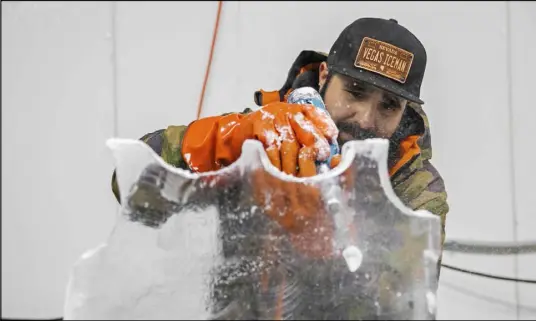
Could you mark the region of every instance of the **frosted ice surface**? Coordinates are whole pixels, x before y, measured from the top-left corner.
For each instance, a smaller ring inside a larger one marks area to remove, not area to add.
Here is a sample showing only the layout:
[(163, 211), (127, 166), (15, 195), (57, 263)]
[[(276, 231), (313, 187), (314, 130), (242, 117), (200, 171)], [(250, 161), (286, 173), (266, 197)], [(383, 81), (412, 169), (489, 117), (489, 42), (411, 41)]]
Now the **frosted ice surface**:
[(434, 319), (440, 232), (439, 219), (427, 212), (416, 213), (405, 207), (393, 192), (387, 172), (387, 142), (379, 139), (349, 142), (343, 146), (341, 165), (311, 178), (299, 178), (283, 174), (271, 165), (259, 142), (249, 140), (244, 144), (241, 159), (221, 171), (198, 175), (169, 166), (141, 141), (114, 139), (107, 143), (115, 156), (122, 207), (113, 232), (104, 243), (83, 254), (73, 268), (65, 301), (65, 319), (195, 319), (199, 320), (294, 319)]

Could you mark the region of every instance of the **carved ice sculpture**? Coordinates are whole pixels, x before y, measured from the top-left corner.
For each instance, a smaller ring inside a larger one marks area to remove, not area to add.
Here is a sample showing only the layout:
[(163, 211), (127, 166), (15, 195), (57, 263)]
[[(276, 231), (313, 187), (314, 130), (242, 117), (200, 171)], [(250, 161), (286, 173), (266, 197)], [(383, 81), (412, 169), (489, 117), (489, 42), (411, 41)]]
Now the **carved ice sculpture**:
[[(241, 159), (221, 171), (198, 175), (169, 166), (145, 144), (136, 140), (113, 139), (107, 142), (116, 159), (118, 183), (123, 204), (114, 229), (106, 243), (84, 254), (74, 267), (68, 287), (64, 319), (181, 319), (204, 320), (229, 319), (241, 320), (276, 319), (328, 320), (347, 319), (435, 319), (435, 301), (440, 234), (439, 219), (427, 212), (414, 212), (405, 207), (395, 195), (389, 181), (387, 166), (388, 141), (379, 139), (347, 142), (343, 147), (341, 164), (337, 168), (311, 178), (296, 178), (281, 173), (271, 165), (259, 141), (247, 141), (243, 146)], [(290, 195), (296, 195), (307, 210), (306, 217), (323, 217), (314, 227), (289, 228), (279, 224), (292, 215)]]

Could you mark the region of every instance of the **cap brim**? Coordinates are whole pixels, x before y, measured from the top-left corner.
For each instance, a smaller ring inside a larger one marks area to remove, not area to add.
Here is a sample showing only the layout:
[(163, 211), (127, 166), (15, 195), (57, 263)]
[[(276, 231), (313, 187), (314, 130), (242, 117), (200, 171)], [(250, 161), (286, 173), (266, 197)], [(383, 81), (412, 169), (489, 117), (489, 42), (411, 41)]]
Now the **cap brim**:
[(425, 103), (420, 98), (413, 94), (393, 84), (394, 81), (387, 78), (364, 69), (359, 68), (355, 68), (349, 69), (345, 67), (332, 66), (331, 69), (336, 72), (347, 76), (367, 83), (401, 97), (407, 99), (408, 101), (423, 105)]

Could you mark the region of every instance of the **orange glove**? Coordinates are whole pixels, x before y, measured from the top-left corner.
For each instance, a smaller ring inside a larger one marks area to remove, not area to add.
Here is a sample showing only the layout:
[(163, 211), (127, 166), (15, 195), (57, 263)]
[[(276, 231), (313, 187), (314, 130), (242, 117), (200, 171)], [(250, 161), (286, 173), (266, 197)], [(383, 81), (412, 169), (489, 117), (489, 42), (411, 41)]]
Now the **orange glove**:
[[(182, 148), (183, 158), (194, 171), (203, 172), (216, 170), (232, 163), (239, 158), (242, 145), (246, 139), (255, 139), (261, 141), (272, 164), (287, 174), (303, 177), (313, 176), (317, 174), (315, 161), (326, 161), (330, 155), (329, 141), (337, 138), (338, 130), (335, 124), (328, 114), (312, 105), (305, 105), (277, 102), (265, 106), (247, 115), (235, 113), (227, 115), (206, 118), (195, 121), (190, 125), (184, 137)], [(260, 168), (253, 171), (253, 193), (259, 207), (288, 233), (288, 237), (295, 249), (310, 257), (322, 257), (331, 252), (331, 234), (333, 230), (331, 218), (327, 215), (318, 187), (284, 181)], [(331, 168), (337, 166), (340, 161), (340, 155), (335, 155), (331, 161)]]
[(337, 138), (338, 130), (335, 124), (328, 114), (311, 105), (290, 104), (281, 102), (275, 102), (248, 114), (231, 113), (227, 115), (204, 118), (193, 122), (189, 127), (185, 134), (182, 145), (182, 152), (183, 158), (192, 170), (199, 172), (213, 171), (229, 165), (239, 158), (242, 146), (246, 139), (255, 139), (261, 141), (272, 164), (279, 169), (288, 174), (302, 176), (311, 176), (316, 174), (315, 161), (326, 161), (330, 155), (329, 141)]

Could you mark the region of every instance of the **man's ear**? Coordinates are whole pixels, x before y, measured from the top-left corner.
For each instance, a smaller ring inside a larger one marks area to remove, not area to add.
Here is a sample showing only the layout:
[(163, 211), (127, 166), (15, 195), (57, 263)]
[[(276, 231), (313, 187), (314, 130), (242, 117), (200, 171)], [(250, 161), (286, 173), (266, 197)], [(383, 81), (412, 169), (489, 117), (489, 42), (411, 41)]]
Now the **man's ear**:
[(326, 62), (322, 62), (319, 67), (319, 77), (318, 81), (319, 85), (319, 88), (323, 88), (323, 87), (326, 82), (328, 78), (328, 67)]

